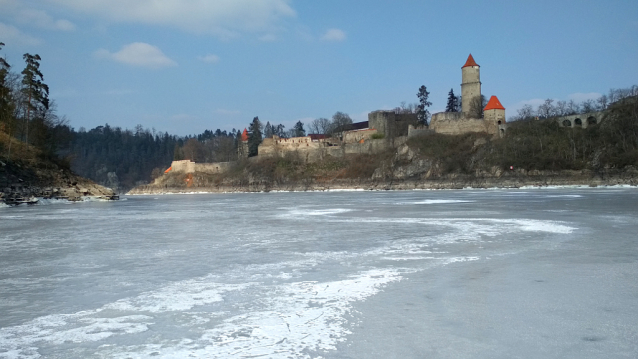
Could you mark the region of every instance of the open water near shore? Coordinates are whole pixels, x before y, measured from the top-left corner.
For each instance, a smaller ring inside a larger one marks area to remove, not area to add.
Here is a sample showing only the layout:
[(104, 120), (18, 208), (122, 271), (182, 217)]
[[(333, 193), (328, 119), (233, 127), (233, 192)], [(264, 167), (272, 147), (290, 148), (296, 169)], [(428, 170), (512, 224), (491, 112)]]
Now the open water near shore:
[(595, 189), (557, 189), (180, 195), (127, 197), (121, 201), (0, 208), (0, 358), (553, 358), (636, 358), (638, 347), (638, 188)]

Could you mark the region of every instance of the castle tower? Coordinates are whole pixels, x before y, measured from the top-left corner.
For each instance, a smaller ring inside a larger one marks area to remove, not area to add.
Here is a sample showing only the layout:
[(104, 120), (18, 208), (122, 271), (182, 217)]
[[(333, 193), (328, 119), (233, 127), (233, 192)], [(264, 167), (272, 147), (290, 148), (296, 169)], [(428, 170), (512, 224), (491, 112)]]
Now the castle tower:
[(505, 131), (506, 126), (505, 113), (505, 109), (496, 96), (492, 96), (484, 109), (484, 119), (487, 132), (493, 135), (503, 136)]
[(481, 96), (480, 67), (473, 58), (471, 54), (470, 54), (465, 64), (462, 68), (462, 82), (461, 86), (462, 104), (462, 111), (465, 115), (470, 112), (472, 99)]

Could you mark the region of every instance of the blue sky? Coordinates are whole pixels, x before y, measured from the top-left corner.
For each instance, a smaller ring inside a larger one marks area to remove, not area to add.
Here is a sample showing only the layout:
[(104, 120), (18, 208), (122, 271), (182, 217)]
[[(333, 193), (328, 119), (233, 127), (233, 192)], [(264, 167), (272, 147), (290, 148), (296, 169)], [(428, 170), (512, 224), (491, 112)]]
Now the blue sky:
[(414, 103), (419, 85), (428, 86), (433, 113), (443, 111), (450, 88), (460, 94), (461, 68), (470, 52), (481, 67), (482, 93), (487, 96), (497, 95), (511, 117), (525, 103), (536, 105), (545, 98), (581, 100), (607, 92), (611, 88), (623, 88), (638, 84), (638, 1), (625, 0), (593, 1), (423, 1), (333, 0), (311, 1), (277, 0), (0, 0), (0, 41), (6, 44), (1, 53), (18, 73), (24, 66), (21, 55), (28, 52), (42, 56), (41, 68), (60, 116), (65, 114), (74, 128), (92, 128), (106, 123), (131, 129), (137, 124), (178, 135), (201, 133), (206, 129), (244, 129), (255, 115), (264, 122), (283, 123), (289, 129), (297, 120), (306, 123), (317, 117), (329, 118), (337, 111), (347, 112), (356, 121), (367, 120), (367, 112), (396, 107), (403, 101)]

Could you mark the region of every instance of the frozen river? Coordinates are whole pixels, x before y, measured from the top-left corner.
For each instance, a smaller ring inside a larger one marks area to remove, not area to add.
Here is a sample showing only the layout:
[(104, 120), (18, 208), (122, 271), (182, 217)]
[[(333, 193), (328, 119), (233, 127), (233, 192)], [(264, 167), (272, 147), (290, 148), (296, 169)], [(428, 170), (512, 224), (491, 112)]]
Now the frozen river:
[(554, 189), (453, 191), (220, 194), (129, 197), (121, 201), (0, 208), (0, 358), (528, 358), (635, 358), (638, 354), (638, 188), (613, 188), (609, 189)]

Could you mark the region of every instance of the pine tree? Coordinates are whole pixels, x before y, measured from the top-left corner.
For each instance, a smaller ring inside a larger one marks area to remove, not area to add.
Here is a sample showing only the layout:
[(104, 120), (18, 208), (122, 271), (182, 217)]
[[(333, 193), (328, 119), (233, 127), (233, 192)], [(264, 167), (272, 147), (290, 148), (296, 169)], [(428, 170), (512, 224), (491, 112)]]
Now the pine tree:
[(260, 143), (261, 145), (262, 139), (262, 129), (263, 127), (258, 117), (254, 117), (254, 118), (249, 127), (250, 134), (249, 136), (248, 143), (249, 157), (256, 156), (258, 155), (258, 147)]
[(300, 121), (298, 121), (293, 128), (294, 133), (294, 137), (302, 137), (306, 136), (306, 132), (304, 128), (304, 124)]
[(28, 128), (33, 114), (37, 115), (46, 111), (49, 107), (49, 101), (48, 97), (49, 93), (49, 87), (43, 83), (43, 76), (39, 69), (41, 59), (39, 55), (32, 55), (27, 53), (22, 56), (26, 63), (26, 67), (22, 72), (23, 77), (22, 82), (23, 87), (22, 91), (24, 98), (25, 112), (25, 142), (28, 143)]
[(265, 126), (264, 129), (264, 138), (272, 138), (274, 134), (273, 127), (268, 121)]
[(445, 112), (457, 112), (458, 110), (458, 101), (459, 103), (458, 97), (454, 95), (453, 90), (452, 88), (448, 94), (448, 99), (446, 107)]
[[(15, 105), (11, 89), (8, 83), (8, 79), (10, 68), (10, 66), (5, 59), (0, 57), (0, 130), (5, 129), (3, 130), (11, 136), (13, 133), (14, 122), (13, 113)], [(0, 51), (5, 43), (0, 42)]]
[(426, 87), (423, 84), (419, 89), (417, 96), (419, 100), (419, 105), (416, 107), (418, 108), (417, 112), (417, 116), (418, 122), (422, 124), (427, 125), (430, 114), (427, 108), (433, 104), (428, 100), (429, 94)]

